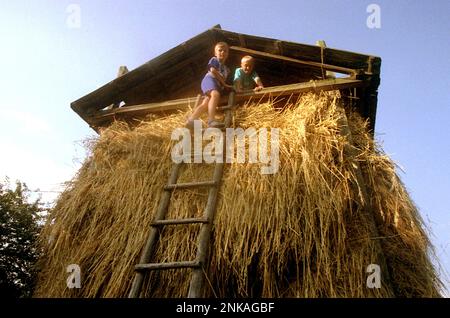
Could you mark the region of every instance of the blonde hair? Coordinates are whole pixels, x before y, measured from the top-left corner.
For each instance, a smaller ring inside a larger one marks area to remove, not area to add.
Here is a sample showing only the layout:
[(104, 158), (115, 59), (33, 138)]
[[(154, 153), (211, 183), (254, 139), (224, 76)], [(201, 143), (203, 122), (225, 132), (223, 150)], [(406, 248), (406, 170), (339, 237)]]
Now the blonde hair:
[(254, 58), (251, 56), (249, 55), (247, 55), (243, 57), (242, 56), (241, 63), (244, 63), (245, 61), (249, 62), (253, 64), (254, 62)]
[(224, 47), (229, 48), (229, 47), (228, 43), (224, 42), (217, 42), (215, 46), (215, 47), (219, 46), (223, 46)]

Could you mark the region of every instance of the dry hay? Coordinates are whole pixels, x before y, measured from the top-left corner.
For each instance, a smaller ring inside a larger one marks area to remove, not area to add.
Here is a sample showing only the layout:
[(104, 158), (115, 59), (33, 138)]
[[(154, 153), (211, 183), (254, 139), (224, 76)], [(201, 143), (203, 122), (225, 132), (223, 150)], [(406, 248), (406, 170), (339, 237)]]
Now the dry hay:
[[(373, 142), (365, 124), (356, 113), (348, 112), (353, 141), (342, 134), (341, 99), (338, 92), (303, 95), (283, 112), (275, 111), (271, 103), (239, 108), (234, 119), (235, 127), (280, 127), (280, 170), (274, 175), (261, 175), (260, 164), (226, 164), (215, 223), (213, 245), (208, 274), (206, 297), (438, 297), (441, 284), (431, 262), (432, 250), (420, 216), (396, 174), (394, 164)], [(42, 234), (45, 255), (40, 262), (41, 271), (35, 297), (127, 297), (134, 274), (133, 269), (138, 260), (170, 169), (171, 132), (183, 122), (184, 113), (144, 122), (134, 129), (118, 122), (106, 129), (92, 145), (91, 154), (67, 189), (60, 197)], [(166, 227), (154, 262), (192, 260), (195, 256), (196, 235), (199, 225)], [(144, 284), (144, 297), (183, 297), (187, 295), (190, 269), (151, 272)], [(175, 191), (167, 218), (200, 216), (206, 203), (207, 190)], [(211, 164), (186, 164), (179, 181), (209, 180), (212, 176)], [(382, 284), (380, 289), (366, 287), (368, 264), (381, 264)], [(66, 266), (79, 263), (81, 270), (81, 289), (68, 289)], [(364, 188), (358, 181), (358, 172), (364, 179), (370, 200), (364, 204)]]

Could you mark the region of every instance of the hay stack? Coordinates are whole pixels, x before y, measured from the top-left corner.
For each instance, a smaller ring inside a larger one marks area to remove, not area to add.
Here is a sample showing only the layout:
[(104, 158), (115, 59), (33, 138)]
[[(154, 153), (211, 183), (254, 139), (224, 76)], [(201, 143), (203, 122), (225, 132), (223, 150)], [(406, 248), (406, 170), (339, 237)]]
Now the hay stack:
[[(275, 175), (261, 175), (259, 164), (227, 164), (224, 176), (215, 223), (213, 246), (208, 274), (208, 297), (438, 297), (441, 285), (430, 260), (431, 246), (418, 213), (395, 172), (394, 164), (374, 145), (363, 120), (353, 112), (348, 120), (353, 137), (352, 147), (342, 130), (341, 98), (336, 91), (318, 95), (306, 94), (282, 112), (275, 111), (270, 103), (241, 108), (236, 112), (235, 127), (280, 127), (280, 169)], [(117, 123), (105, 130), (93, 145), (91, 154), (67, 189), (60, 197), (42, 234), (45, 254), (40, 263), (41, 271), (35, 297), (125, 297), (131, 286), (134, 266), (137, 262), (171, 165), (171, 131), (183, 123), (184, 113), (144, 122), (132, 130), (125, 123)], [(197, 224), (186, 227), (166, 227), (157, 255), (156, 262), (191, 260), (195, 257)], [(144, 287), (146, 297), (182, 297), (187, 295), (190, 269), (164, 271), (148, 275)], [(168, 218), (201, 216), (208, 190), (174, 191)], [(178, 182), (212, 179), (212, 166), (205, 164), (187, 164)], [(382, 267), (382, 289), (371, 289), (366, 286), (366, 267), (374, 262)], [(79, 264), (82, 272), (80, 289), (68, 289), (66, 267), (70, 264)], [(363, 185), (358, 184), (358, 171), (362, 173), (370, 202), (364, 202)]]

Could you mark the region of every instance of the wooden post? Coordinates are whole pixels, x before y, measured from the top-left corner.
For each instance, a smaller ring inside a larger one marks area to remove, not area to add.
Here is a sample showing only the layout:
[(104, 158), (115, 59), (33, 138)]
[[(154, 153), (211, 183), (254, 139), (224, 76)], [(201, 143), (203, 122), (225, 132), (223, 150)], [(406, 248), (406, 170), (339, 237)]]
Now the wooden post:
[[(315, 44), (321, 48), (321, 63), (324, 64), (324, 53), (326, 46), (326, 44), (324, 40), (317, 40)], [(325, 79), (336, 78), (336, 76), (334, 72), (327, 70), (326, 71), (323, 75), (324, 71), (322, 67), (322, 74), (324, 78)]]
[(366, 72), (356, 77), (363, 80), (369, 84), (361, 96), (362, 107), (360, 108), (364, 110), (364, 116), (370, 119), (369, 126), (370, 132), (374, 137), (376, 118), (376, 114), (378, 94), (378, 88), (380, 83), (381, 60), (379, 57), (369, 56), (367, 60), (368, 67)]
[[(120, 66), (118, 70), (117, 77), (118, 78), (123, 75), (129, 72), (126, 66)], [(106, 107), (105, 109), (108, 110), (112, 109), (117, 108), (120, 106), (120, 102), (116, 102)]]
[[(382, 277), (384, 277), (384, 283), (394, 294), (394, 290), (391, 285), (390, 276), (385, 256), (381, 245), (378, 239), (380, 237), (375, 216), (374, 215), (373, 207), (371, 206), (369, 194), (363, 176), (363, 172), (358, 161), (355, 161), (354, 171), (355, 173), (357, 184), (355, 186), (358, 190), (363, 211), (369, 225), (370, 236), (375, 239), (375, 246), (377, 250), (378, 257), (377, 261), (381, 269)], [(339, 121), (340, 134), (345, 137), (348, 142), (344, 148), (344, 153), (346, 157), (353, 158), (357, 155), (353, 144), (354, 144), (352, 135), (344, 108), (339, 106), (338, 111), (341, 115)]]

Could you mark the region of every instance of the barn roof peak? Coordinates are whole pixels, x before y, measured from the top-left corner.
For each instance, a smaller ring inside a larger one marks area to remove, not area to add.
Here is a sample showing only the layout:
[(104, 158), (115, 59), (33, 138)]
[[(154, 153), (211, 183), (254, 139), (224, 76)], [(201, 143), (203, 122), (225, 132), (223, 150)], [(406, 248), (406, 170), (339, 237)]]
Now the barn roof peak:
[(336, 79), (336, 84), (344, 84), (336, 89), (362, 85), (348, 81), (353, 80), (363, 81), (366, 88), (363, 93), (366, 99), (371, 95), (375, 100), (368, 101), (362, 110), (362, 114), (370, 119), (373, 129), (375, 120), (376, 106), (376, 95), (378, 87), (381, 61), (379, 57), (335, 49), (326, 47), (325, 42), (321, 41), (316, 45), (310, 45), (223, 30), (219, 24), (215, 26), (189, 39), (131, 71), (122, 66), (117, 78), (71, 103), (72, 109), (78, 114), (93, 128), (106, 125), (119, 114), (138, 117), (152, 109), (140, 107), (138, 112), (133, 111), (137, 106), (155, 104), (186, 99), (199, 93), (199, 84), (206, 70), (207, 61), (213, 54), (214, 44), (222, 40), (230, 45), (230, 55), (227, 62), (228, 66), (238, 66), (242, 55), (252, 55), (257, 60), (257, 69), (266, 86), (274, 87), (319, 80), (323, 80), (332, 73), (343, 74), (342, 78)]

